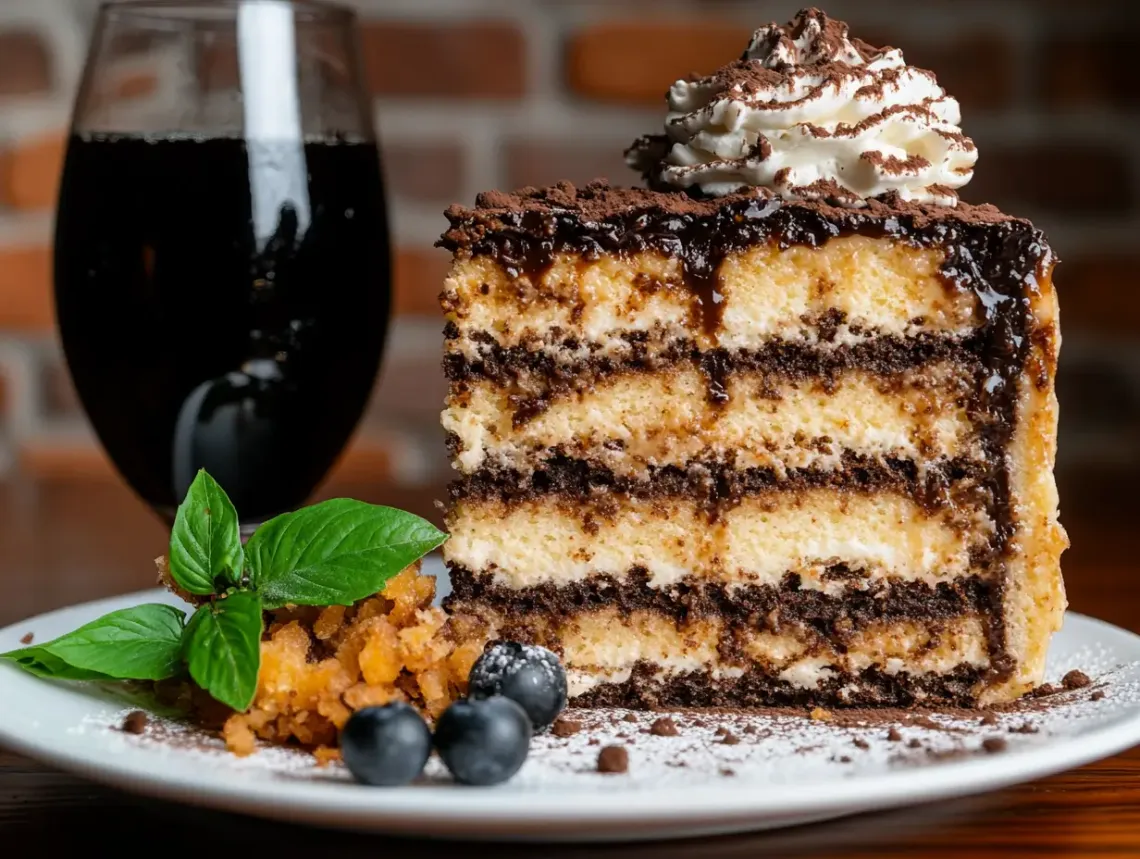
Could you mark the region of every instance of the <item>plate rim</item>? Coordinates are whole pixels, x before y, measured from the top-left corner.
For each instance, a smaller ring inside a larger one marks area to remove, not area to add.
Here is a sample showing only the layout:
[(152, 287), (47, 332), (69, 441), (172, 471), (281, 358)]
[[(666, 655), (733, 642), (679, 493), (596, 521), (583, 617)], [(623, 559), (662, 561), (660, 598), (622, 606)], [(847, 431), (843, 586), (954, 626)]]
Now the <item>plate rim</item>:
[[(8, 665), (0, 665), (0, 682), (11, 671), (15, 694), (0, 695), (0, 746), (53, 767), (132, 792), (200, 806), (269, 817), (374, 831), (467, 836), (540, 836), (544, 841), (559, 837), (552, 825), (569, 834), (573, 827), (590, 826), (592, 831), (571, 836), (576, 841), (611, 837), (621, 832), (685, 833), (759, 828), (781, 818), (807, 814), (837, 816), (873, 809), (883, 809), (993, 790), (1081, 766), (1140, 744), (1140, 703), (1130, 708), (1114, 720), (1078, 738), (1037, 747), (1011, 750), (996, 756), (944, 762), (937, 766), (784, 786), (758, 794), (735, 785), (708, 785), (695, 792), (678, 786), (642, 787), (625, 793), (583, 792), (570, 796), (556, 791), (531, 793), (525, 804), (505, 802), (499, 790), (437, 785), (367, 791), (349, 782), (320, 784), (319, 791), (305, 780), (221, 781), (206, 768), (167, 770), (145, 766), (146, 749), (133, 749), (129, 755), (93, 743), (86, 754), (80, 746), (50, 747), (52, 735), (37, 739), (10, 722), (19, 715), (20, 682), (47, 683)], [(179, 602), (163, 589), (149, 589), (60, 608), (0, 629), (1, 640), (32, 624), (43, 624), (67, 614), (94, 615), (144, 601)], [(1114, 639), (1132, 645), (1140, 658), (1140, 635), (1077, 612), (1066, 612), (1063, 632), (1075, 625), (1089, 638)]]

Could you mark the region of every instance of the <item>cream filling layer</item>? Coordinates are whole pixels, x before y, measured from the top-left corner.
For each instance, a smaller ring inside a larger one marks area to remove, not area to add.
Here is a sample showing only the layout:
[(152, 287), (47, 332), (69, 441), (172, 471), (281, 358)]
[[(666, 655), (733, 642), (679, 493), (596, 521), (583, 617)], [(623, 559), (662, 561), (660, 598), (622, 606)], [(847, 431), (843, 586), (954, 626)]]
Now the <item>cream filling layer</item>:
[(767, 493), (746, 497), (712, 523), (700, 503), (684, 499), (613, 498), (604, 513), (539, 500), (507, 505), (497, 501), (461, 501), (452, 509), (448, 523), (451, 536), (443, 549), (445, 559), (475, 572), (492, 572), (496, 583), (515, 589), (549, 583), (563, 585), (603, 573), (621, 579), (635, 566), (646, 569), (652, 587), (666, 587), (692, 575), (710, 580), (777, 585), (788, 571), (801, 575), (803, 586), (824, 589), (832, 585), (823, 577), (829, 567), (842, 563), (874, 580), (885, 577), (933, 582), (950, 580), (971, 572), (971, 546), (986, 542), (994, 527), (985, 512), (948, 508), (936, 513), (927, 513), (907, 497), (888, 492), (864, 494), (827, 489)]
[(694, 337), (702, 348), (754, 349), (771, 339), (816, 343), (821, 339), (812, 320), (843, 313), (839, 342), (853, 342), (878, 334), (910, 336), (920, 331), (962, 335), (975, 328), (976, 297), (969, 291), (949, 287), (940, 275), (944, 252), (886, 239), (853, 236), (832, 239), (820, 247), (761, 245), (726, 255), (718, 271), (718, 291), (722, 297), (720, 324), (712, 334), (702, 330), (699, 297), (685, 284), (680, 260), (655, 252), (607, 255), (595, 260), (576, 254), (559, 254), (539, 276), (512, 276), (490, 256), (478, 256), (457, 260), (444, 284), (443, 307), (461, 335), (449, 347), (471, 357), (478, 352), (472, 334), (490, 335), (500, 346), (542, 349), (572, 337), (605, 353), (622, 333), (654, 332), (659, 338)]
[(781, 633), (737, 631), (736, 638), (744, 658), (726, 661), (718, 651), (725, 630), (719, 620), (707, 619), (678, 626), (673, 620), (651, 612), (635, 612), (625, 615), (613, 609), (576, 615), (554, 623), (548, 643), (558, 643), (571, 685), (571, 695), (579, 694), (600, 683), (627, 681), (636, 663), (648, 662), (656, 666), (662, 678), (701, 670), (719, 678), (738, 677), (754, 664), (798, 688), (814, 688), (838, 674), (856, 674), (872, 667), (891, 675), (903, 672), (922, 675), (945, 674), (963, 665), (983, 668), (990, 665), (985, 628), (980, 617), (968, 616), (933, 622), (913, 620), (872, 624), (851, 634), (842, 651), (814, 640), (811, 634), (789, 623)]
[(893, 457), (917, 461), (960, 456), (981, 456), (964, 403), (973, 380), (964, 368), (948, 362), (886, 378), (862, 370), (847, 371), (826, 386), (818, 379), (782, 379), (755, 373), (733, 374), (727, 381), (728, 403), (715, 406), (708, 401), (706, 377), (690, 365), (654, 372), (616, 375), (582, 390), (556, 395), (548, 408), (516, 428), (510, 391), (486, 381), (453, 386), (441, 421), (445, 430), (459, 437), (459, 449), (453, 463), (461, 472), (470, 473), (485, 465), (508, 466), (525, 472), (559, 450), (606, 464), (618, 473), (640, 476), (648, 465), (683, 465), (696, 458), (733, 461), (738, 469), (766, 467), (778, 470), (809, 467), (835, 468), (845, 450), (880, 458)]

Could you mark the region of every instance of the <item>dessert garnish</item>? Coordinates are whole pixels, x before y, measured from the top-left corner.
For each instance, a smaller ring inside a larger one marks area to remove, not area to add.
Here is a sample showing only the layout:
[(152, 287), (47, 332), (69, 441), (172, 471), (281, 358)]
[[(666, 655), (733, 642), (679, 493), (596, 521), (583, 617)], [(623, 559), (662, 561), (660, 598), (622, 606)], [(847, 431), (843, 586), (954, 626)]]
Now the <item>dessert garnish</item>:
[(851, 206), (865, 206), (867, 199), (895, 191), (901, 200), (956, 205), (956, 190), (970, 181), (978, 155), (974, 143), (962, 133), (960, 105), (938, 85), (934, 72), (907, 65), (900, 49), (874, 46), (848, 35), (847, 25), (816, 9), (805, 9), (787, 27), (773, 23), (757, 29), (740, 59), (707, 76), (677, 80), (669, 89), (665, 134), (641, 137), (627, 153), (629, 164), (643, 173), (651, 188), (683, 189), (718, 198), (748, 188), (765, 188), (774, 196), (791, 200), (833, 199)]
[(342, 757), (345, 764), (354, 777), (362, 783), (375, 786), (400, 786), (410, 782), (420, 775), (430, 755), (432, 746), (432, 733), (421, 715), (410, 705), (398, 701), (387, 705), (362, 709), (351, 715), (340, 735)]
[(567, 682), (565, 672), (555, 654), (543, 647), (512, 642), (498, 642), (489, 645), (472, 669), (469, 679), (469, 696), (473, 698), (485, 698), (495, 695), (502, 695), (516, 702), (525, 710), (536, 733), (550, 726), (567, 704)]
[(400, 510), (344, 498), (334, 499), (281, 515), (261, 525), (242, 547), (237, 512), (225, 492), (204, 470), (199, 472), (179, 507), (172, 531), (167, 569), (173, 590), (197, 608), (188, 621), (184, 611), (165, 604), (146, 604), (113, 612), (54, 640), (0, 655), (38, 677), (67, 680), (166, 680), (185, 673), (215, 700), (240, 712), (249, 707), (257, 690), (264, 611), (293, 606), (348, 606), (378, 592), (393, 577), (444, 542), (447, 536), (422, 518)]
[(533, 730), (530, 720), (522, 707), (508, 698), (496, 695), (488, 698), (460, 700), (451, 705), (438, 720), (434, 734), (435, 747), (444, 763), (457, 782), (468, 785), (487, 786), (502, 783), (515, 774), (526, 760)]

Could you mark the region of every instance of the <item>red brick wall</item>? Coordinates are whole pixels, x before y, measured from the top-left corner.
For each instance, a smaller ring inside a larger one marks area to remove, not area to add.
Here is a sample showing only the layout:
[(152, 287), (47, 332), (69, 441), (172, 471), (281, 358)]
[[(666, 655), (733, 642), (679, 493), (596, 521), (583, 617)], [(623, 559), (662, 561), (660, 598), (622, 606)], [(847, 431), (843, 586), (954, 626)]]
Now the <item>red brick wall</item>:
[[(753, 27), (773, 18), (787, 20), (798, 4), (765, 2), (568, 0), (356, 0), (364, 21), (363, 42), (387, 166), (398, 254), (395, 268), (397, 320), (382, 382), (345, 468), (374, 478), (442, 486), (447, 472), (436, 422), (444, 387), (438, 369), (440, 319), (434, 302), (446, 260), (430, 245), (443, 226), (440, 210), (483, 189), (608, 176), (628, 182), (620, 151), (633, 137), (660, 126), (665, 88), (679, 74), (710, 70), (739, 53)], [(1062, 364), (1063, 462), (1078, 468), (1140, 463), (1140, 350), (1140, 111), (1133, 57), (1140, 54), (1140, 21), (1133, 0), (1089, 0), (1079, 11), (1058, 0), (836, 0), (829, 7), (866, 40), (900, 45), (911, 63), (935, 69), (943, 85), (962, 102), (966, 129), (980, 145), (981, 163), (965, 198), (990, 201), (1035, 219), (1048, 232), (1065, 263), (1059, 274), (1066, 340)], [(82, 421), (53, 340), (49, 250), (50, 220), (69, 105), (93, 4), (78, 0), (0, 0), (0, 472), (96, 476), (110, 473)], [(144, 95), (151, 84), (144, 75), (121, 82), (121, 90)]]

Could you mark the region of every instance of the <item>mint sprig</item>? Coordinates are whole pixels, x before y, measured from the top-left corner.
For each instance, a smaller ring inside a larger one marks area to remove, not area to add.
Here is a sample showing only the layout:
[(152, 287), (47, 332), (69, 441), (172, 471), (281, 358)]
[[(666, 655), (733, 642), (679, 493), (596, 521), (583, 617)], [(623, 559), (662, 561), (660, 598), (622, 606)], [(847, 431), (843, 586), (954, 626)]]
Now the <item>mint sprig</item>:
[(372, 505), (350, 499), (336, 499), (275, 518), (261, 526), (250, 538), (247, 550), (253, 587), (259, 592), (266, 608), (277, 608), (287, 604), (326, 606), (349, 605), (378, 592), (390, 577), (443, 543), (447, 536), (425, 520), (392, 508)]
[(199, 608), (187, 626), (185, 634), (185, 652), (190, 675), (199, 686), (208, 691), (217, 700), (238, 711), (248, 709), (256, 691), (262, 629), (262, 605), (258, 595), (250, 591), (237, 591), (224, 598)]
[(170, 575), (181, 588), (194, 595), (211, 595), (216, 593), (220, 577), (226, 586), (240, 585), (244, 557), (237, 512), (228, 496), (211, 476), (203, 470), (195, 478), (177, 512), (171, 535), (169, 554)]
[(444, 542), (448, 536), (418, 516), (399, 510), (348, 499), (335, 499), (274, 518), (257, 529), (243, 550), (237, 512), (223, 489), (203, 470), (198, 473), (177, 512), (171, 536), (168, 567), (175, 584), (190, 595), (205, 599), (187, 623), (183, 611), (161, 604), (141, 605), (109, 614), (52, 641), (0, 654), (1, 658), (38, 677), (65, 680), (165, 680), (185, 672), (215, 699), (239, 712), (248, 708), (256, 693), (264, 610), (290, 605), (348, 605), (379, 592), (390, 578)]

